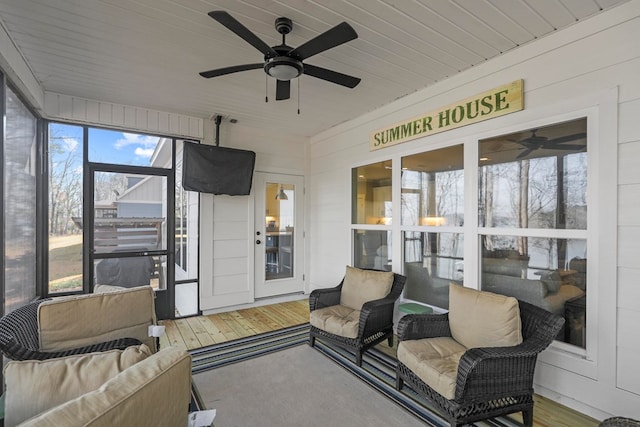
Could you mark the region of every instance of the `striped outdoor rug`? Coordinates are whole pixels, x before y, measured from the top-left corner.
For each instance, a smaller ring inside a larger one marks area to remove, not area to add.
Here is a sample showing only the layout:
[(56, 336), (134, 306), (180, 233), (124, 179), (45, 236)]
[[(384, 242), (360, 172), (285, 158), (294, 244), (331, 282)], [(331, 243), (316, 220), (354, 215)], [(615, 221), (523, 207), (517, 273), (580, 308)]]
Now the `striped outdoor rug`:
[[(340, 366), (366, 383), (423, 421), (425, 425), (443, 427), (450, 424), (429, 408), (429, 403), (414, 393), (407, 384), (400, 393), (395, 388), (395, 375), (396, 359), (375, 348), (364, 353), (362, 367), (355, 366), (354, 355), (348, 351), (335, 347), (330, 347), (317, 338), (315, 348)], [(189, 351), (192, 357), (192, 373), (195, 374), (300, 345), (307, 345), (309, 336), (309, 325), (305, 324), (293, 327)], [(508, 418), (501, 417), (487, 422), (480, 422), (473, 425), (480, 427), (492, 426), (513, 427), (521, 425)], [(193, 404), (196, 408), (205, 409), (198, 392), (194, 385), (193, 396)]]

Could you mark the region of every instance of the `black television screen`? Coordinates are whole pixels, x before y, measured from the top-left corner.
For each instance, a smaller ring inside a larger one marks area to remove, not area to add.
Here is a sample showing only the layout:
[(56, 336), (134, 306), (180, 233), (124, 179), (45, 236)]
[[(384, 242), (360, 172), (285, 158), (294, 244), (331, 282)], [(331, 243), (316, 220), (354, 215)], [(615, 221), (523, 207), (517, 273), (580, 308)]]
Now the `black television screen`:
[(183, 151), (182, 182), (184, 190), (209, 193), (220, 195), (248, 195), (251, 190), (253, 173), (255, 164), (255, 152), (252, 151), (185, 142)]

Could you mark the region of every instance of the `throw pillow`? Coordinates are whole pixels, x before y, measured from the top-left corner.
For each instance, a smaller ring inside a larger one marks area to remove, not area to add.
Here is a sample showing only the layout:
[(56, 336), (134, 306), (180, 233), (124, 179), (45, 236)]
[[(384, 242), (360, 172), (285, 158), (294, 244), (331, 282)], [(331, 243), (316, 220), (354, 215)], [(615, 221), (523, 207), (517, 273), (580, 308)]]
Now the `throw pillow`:
[(71, 356), (41, 361), (11, 361), (4, 367), (4, 375), (6, 387), (5, 396), (5, 425), (15, 425), (51, 408), (97, 389), (104, 383), (132, 365), (149, 357), (153, 353), (146, 345), (128, 347), (124, 350), (113, 350), (105, 352)]
[(364, 270), (348, 266), (347, 265), (342, 287), (340, 304), (355, 310), (361, 310), (364, 303), (386, 297), (389, 293), (393, 284), (394, 272), (388, 272)]
[(450, 288), (449, 307), (449, 323), (452, 336), (455, 340), (467, 348), (488, 347), (506, 347), (520, 344), (522, 340), (521, 321), (518, 300), (514, 298), (488, 292), (484, 292), (452, 284)]

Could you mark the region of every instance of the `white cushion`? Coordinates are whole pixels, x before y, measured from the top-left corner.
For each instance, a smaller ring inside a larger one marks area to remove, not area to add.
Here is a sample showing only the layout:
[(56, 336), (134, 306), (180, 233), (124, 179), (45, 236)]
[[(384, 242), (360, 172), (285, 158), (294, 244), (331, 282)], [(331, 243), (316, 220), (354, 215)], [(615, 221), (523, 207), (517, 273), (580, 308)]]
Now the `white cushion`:
[(456, 384), (459, 360), (467, 349), (449, 336), (425, 339), (403, 341), (398, 344), (397, 358), (425, 383), (447, 399), (453, 399), (455, 395)]
[(311, 311), (310, 316), (310, 324), (315, 327), (332, 334), (350, 338), (357, 338), (359, 330), (359, 321), (360, 311), (356, 310), (340, 305), (336, 305)]
[(361, 310), (364, 303), (386, 297), (389, 293), (393, 284), (394, 272), (385, 272), (364, 270), (347, 266), (345, 275), (342, 287), (340, 304), (355, 310)]
[(517, 345), (522, 342), (521, 321), (518, 300), (514, 298), (488, 292), (483, 292), (457, 285), (451, 283), (450, 287), (449, 310), (449, 323), (452, 337), (466, 348), (487, 347), (505, 347)]
[(97, 389), (105, 382), (114, 377), (119, 373), (150, 356), (153, 352), (145, 345), (130, 347), (124, 350), (113, 350), (105, 352), (71, 356), (41, 361), (11, 361), (4, 367), (4, 374), (6, 386), (5, 419), (6, 426), (13, 426), (51, 408)]

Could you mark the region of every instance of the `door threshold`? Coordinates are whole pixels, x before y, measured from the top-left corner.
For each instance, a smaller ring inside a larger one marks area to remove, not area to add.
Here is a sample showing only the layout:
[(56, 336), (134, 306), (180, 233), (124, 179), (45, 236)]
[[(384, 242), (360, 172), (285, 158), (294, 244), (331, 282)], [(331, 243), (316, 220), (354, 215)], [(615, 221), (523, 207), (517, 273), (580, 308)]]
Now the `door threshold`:
[(296, 292), (296, 293), (267, 297), (256, 298), (253, 303), (242, 304), (217, 308), (209, 310), (204, 310), (201, 314), (207, 315), (239, 310), (280, 303), (301, 300), (308, 298), (308, 294), (304, 294), (304, 292)]

